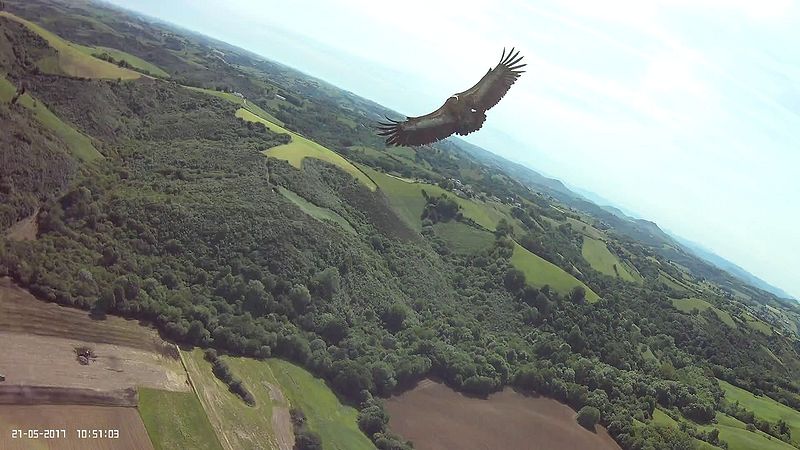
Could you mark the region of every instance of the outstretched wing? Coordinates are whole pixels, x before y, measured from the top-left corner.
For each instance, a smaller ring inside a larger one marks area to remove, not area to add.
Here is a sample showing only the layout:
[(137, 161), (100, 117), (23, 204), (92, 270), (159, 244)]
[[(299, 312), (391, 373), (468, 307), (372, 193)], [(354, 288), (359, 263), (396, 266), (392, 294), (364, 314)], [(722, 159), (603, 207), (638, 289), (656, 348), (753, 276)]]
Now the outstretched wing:
[(433, 112), (419, 117), (410, 117), (405, 121), (397, 121), (387, 118), (387, 122), (380, 122), (378, 128), (378, 135), (386, 137), (387, 145), (404, 146), (416, 146), (428, 144), (444, 139), (458, 130), (459, 125), (456, 117), (446, 112), (444, 106)]
[(507, 56), (504, 49), (499, 63), (494, 69), (490, 69), (477, 84), (465, 91), (457, 94), (460, 98), (471, 97), (471, 103), (475, 109), (484, 110), (488, 110), (498, 103), (524, 71), (518, 70), (527, 64), (519, 64), (523, 57), (519, 55), (519, 50), (515, 54), (513, 47)]

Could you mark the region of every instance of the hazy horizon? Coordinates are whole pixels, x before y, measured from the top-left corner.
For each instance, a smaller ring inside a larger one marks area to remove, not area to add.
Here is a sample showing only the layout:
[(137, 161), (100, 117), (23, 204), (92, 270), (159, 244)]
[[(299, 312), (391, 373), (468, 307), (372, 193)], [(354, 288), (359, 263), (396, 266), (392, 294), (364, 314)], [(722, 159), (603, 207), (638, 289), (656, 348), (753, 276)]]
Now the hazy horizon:
[(362, 0), (319, 2), (305, 0), (281, 3), (279, 8), (252, 0), (234, 0), (223, 4), (208, 0), (163, 2), (152, 0), (111, 0), (116, 4), (182, 26), (257, 53), (408, 115), (421, 115), (438, 108), (447, 96), (471, 86), (498, 61), (503, 47), (518, 46), (528, 63), (527, 71), (500, 104), (488, 112), (486, 126), (466, 140), (609, 200), (615, 206), (632, 211), (689, 240), (694, 241), (800, 299), (800, 279), (794, 275), (800, 236), (794, 228), (800, 217), (800, 182), (795, 172), (800, 166), (800, 53), (795, 50), (800, 46), (800, 5), (790, 0), (767, 0), (756, 3), (739, 0), (679, 0), (647, 3), (628, 0), (596, 3), (573, 0), (531, 3), (521, 0), (446, 3), (412, 0), (386, 14), (381, 4)]

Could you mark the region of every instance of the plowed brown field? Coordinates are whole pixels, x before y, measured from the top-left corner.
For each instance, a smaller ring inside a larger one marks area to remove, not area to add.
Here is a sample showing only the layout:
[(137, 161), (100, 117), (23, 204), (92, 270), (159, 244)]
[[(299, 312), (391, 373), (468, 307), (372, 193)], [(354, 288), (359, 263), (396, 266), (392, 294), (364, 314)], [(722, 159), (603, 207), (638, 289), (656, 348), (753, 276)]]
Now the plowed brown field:
[(389, 428), (412, 441), (418, 450), (488, 450), (492, 449), (559, 450), (591, 449), (596, 450), (620, 450), (618, 446), (602, 427), (597, 426), (596, 432), (590, 432), (579, 425), (575, 420), (576, 412), (566, 405), (545, 397), (529, 397), (508, 389), (491, 395), (485, 400), (462, 395), (442, 384), (426, 380), (412, 390), (386, 401), (386, 408), (390, 415)]
[[(36, 405), (32, 406), (4, 405), (0, 408), (0, 450), (27, 450), (31, 449), (66, 450), (151, 450), (153, 447), (136, 408), (121, 407), (61, 405)], [(66, 438), (46, 439), (13, 438), (12, 429), (31, 430), (57, 429), (66, 431)], [(82, 439), (78, 437), (77, 429), (104, 430), (118, 430), (119, 438), (115, 439), (102, 438), (94, 439)]]

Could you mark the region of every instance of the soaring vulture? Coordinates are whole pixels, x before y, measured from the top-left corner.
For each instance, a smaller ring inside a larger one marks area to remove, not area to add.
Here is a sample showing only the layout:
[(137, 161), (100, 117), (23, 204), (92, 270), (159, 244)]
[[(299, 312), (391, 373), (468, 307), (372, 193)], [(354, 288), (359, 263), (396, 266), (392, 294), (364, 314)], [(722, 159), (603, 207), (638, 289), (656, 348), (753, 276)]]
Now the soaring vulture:
[(386, 145), (403, 146), (417, 146), (433, 143), (456, 133), (463, 136), (480, 129), (486, 118), (485, 112), (497, 104), (524, 71), (518, 70), (527, 64), (520, 64), (522, 57), (512, 48), (507, 55), (504, 48), (500, 61), (495, 68), (489, 70), (478, 83), (469, 89), (452, 96), (436, 111), (417, 117), (410, 117), (403, 121), (396, 121), (386, 117), (387, 122), (379, 122), (378, 134), (386, 137)]

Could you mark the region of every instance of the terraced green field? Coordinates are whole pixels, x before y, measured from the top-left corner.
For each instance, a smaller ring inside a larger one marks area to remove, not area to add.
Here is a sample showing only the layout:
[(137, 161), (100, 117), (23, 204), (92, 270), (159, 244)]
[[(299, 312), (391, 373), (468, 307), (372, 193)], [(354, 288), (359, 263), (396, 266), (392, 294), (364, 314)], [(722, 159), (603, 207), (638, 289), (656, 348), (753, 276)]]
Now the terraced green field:
[(318, 206), (304, 199), (292, 191), (279, 186), (278, 189), (281, 194), (300, 208), (305, 213), (321, 221), (332, 221), (351, 233), (356, 234), (356, 232), (348, 221), (335, 212), (327, 208)]
[[(72, 153), (80, 159), (85, 161), (89, 161), (103, 157), (94, 146), (90, 138), (84, 135), (62, 121), (40, 102), (36, 100), (26, 93), (20, 98), (18, 102), (33, 113), (36, 119), (43, 125), (51, 130), (57, 135), (64, 140)], [(16, 91), (16, 87), (5, 78), (0, 76), (0, 101), (7, 102), (12, 99)]]
[(587, 236), (583, 239), (582, 254), (585, 260), (596, 270), (607, 275), (624, 279), (632, 282), (637, 280), (628, 270), (626, 266), (620, 261), (618, 257), (610, 252), (604, 242), (600, 240), (591, 238)]
[(170, 450), (182, 448), (188, 448), (206, 450), (223, 450), (201, 404), (194, 392), (174, 392), (151, 389), (139, 388), (139, 412), (151, 441), (156, 450)]
[(452, 221), (444, 223), (438, 223), (434, 225), (434, 233), (439, 237), (447, 244), (448, 248), (457, 253), (475, 253), (485, 249), (489, 248), (493, 245), (495, 238), (491, 233), (486, 232), (456, 221)]
[(744, 389), (735, 386), (723, 380), (718, 380), (720, 386), (725, 393), (726, 400), (733, 402), (738, 401), (740, 405), (749, 410), (753, 411), (756, 417), (775, 423), (779, 420), (783, 419), (788, 424), (794, 442), (800, 442), (800, 412), (782, 404), (766, 396), (759, 397)]
[(6, 12), (0, 12), (0, 15), (19, 22), (25, 25), (43, 38), (58, 52), (57, 56), (37, 62), (42, 72), (58, 74), (62, 73), (70, 76), (90, 78), (121, 79), (134, 79), (142, 76), (137, 72), (123, 68), (91, 56), (83, 51), (77, 46), (65, 40), (34, 23)]
[(680, 299), (672, 299), (672, 303), (675, 308), (685, 313), (690, 313), (695, 309), (702, 312), (708, 309), (712, 309), (719, 319), (728, 326), (732, 328), (736, 328), (736, 324), (728, 312), (718, 309), (708, 302), (698, 298), (682, 298)]
[(359, 430), (356, 422), (357, 412), (354, 408), (342, 404), (322, 379), (316, 378), (309, 372), (291, 363), (277, 359), (271, 359), (267, 362), (251, 360), (246, 366), (231, 365), (234, 369), (244, 377), (251, 372), (254, 377), (264, 374), (276, 382), (292, 406), (299, 407), (306, 415), (309, 427), (320, 435), (325, 450), (355, 450), (375, 448), (371, 441)]
[(494, 230), (500, 219), (505, 217), (509, 221), (513, 220), (502, 212), (500, 208), (488, 203), (480, 203), (459, 197), (435, 185), (423, 183), (412, 183), (377, 171), (367, 166), (359, 165), (359, 167), (375, 181), (388, 198), (391, 206), (411, 227), (417, 231), (421, 230), (421, 218), (426, 202), (422, 192), (423, 188), (431, 196), (438, 196), (442, 194), (446, 194), (460, 205), (462, 214), (489, 230)]
[(594, 302), (600, 297), (587, 286), (577, 279), (560, 268), (532, 253), (520, 245), (515, 243), (515, 247), (511, 259), (512, 265), (524, 273), (527, 283), (536, 287), (540, 287), (547, 284), (555, 291), (563, 295), (569, 293), (570, 290), (576, 286), (582, 286), (586, 291), (586, 299), (590, 302)]
[(335, 165), (351, 175), (365, 186), (374, 191), (376, 187), (372, 180), (354, 165), (338, 154), (319, 144), (258, 116), (243, 108), (236, 111), (236, 116), (247, 121), (262, 123), (274, 132), (288, 134), (292, 140), (287, 144), (274, 147), (263, 152), (267, 156), (285, 160), (298, 169), (302, 169), (302, 163), (305, 158), (315, 158)]

